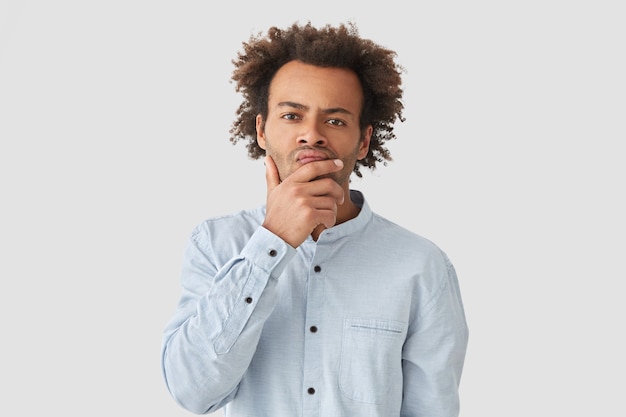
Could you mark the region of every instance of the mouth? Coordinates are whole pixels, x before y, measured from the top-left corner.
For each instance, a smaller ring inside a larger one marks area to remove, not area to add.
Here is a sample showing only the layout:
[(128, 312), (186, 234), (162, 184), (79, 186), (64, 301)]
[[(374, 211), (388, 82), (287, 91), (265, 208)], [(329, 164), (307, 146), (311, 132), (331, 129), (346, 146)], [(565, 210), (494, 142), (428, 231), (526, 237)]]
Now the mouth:
[(296, 158), (297, 163), (304, 165), (308, 163), (317, 161), (330, 159), (328, 155), (323, 152), (314, 150), (307, 149), (301, 151), (297, 153)]

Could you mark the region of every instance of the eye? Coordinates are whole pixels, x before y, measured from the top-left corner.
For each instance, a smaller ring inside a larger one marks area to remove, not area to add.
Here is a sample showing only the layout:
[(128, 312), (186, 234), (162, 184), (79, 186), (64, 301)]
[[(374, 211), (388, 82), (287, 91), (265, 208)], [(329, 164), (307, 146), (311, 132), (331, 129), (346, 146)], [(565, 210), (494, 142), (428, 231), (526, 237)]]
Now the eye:
[(335, 126), (345, 126), (346, 124), (343, 120), (337, 119), (330, 119), (326, 122), (329, 124)]
[(281, 115), (281, 118), (287, 120), (291, 121), (294, 120), (299, 120), (300, 118), (297, 114), (293, 113), (286, 113)]

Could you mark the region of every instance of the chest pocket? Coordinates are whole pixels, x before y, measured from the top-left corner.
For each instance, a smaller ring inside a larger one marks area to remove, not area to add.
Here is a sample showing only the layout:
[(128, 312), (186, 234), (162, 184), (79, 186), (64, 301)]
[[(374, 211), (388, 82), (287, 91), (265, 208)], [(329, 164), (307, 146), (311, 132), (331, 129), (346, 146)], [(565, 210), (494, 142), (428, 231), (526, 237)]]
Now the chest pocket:
[(353, 400), (373, 404), (381, 404), (386, 401), (391, 387), (395, 384), (402, 385), (402, 347), (406, 336), (407, 324), (399, 321), (372, 319), (349, 318), (344, 321), (339, 379), (340, 389), (344, 396)]

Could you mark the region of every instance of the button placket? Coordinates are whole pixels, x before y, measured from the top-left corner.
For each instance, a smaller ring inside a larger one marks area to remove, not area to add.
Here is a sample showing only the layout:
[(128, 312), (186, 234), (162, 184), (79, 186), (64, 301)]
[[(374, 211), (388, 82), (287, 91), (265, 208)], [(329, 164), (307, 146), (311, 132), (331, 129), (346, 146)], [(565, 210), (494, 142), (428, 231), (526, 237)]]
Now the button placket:
[[(309, 330), (311, 333), (315, 333), (318, 331), (318, 327), (314, 325), (310, 326)], [(315, 265), (313, 269), (315, 273), (320, 273), (321, 271), (321, 266), (319, 265)]]
[(304, 394), (303, 415), (318, 415), (320, 404), (323, 367), (319, 353), (322, 348), (323, 338), (320, 327), (323, 315), (321, 309), (324, 303), (325, 274), (323, 265), (327, 255), (329, 255), (330, 248), (323, 245), (316, 244), (310, 259), (307, 283), (306, 303), (305, 334), (304, 372), (303, 379)]

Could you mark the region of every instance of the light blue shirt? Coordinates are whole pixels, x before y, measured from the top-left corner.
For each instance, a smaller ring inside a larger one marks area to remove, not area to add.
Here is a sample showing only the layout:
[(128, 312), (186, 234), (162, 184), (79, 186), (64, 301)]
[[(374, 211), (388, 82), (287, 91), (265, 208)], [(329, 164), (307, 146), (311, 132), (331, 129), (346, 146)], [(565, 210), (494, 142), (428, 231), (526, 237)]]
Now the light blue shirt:
[(358, 217), (323, 231), (316, 243), (310, 236), (297, 250), (261, 226), (265, 215), (265, 207), (203, 221), (192, 233), (185, 253), (181, 280), (182, 292), (175, 314), (165, 329), (162, 348), (162, 371), (167, 387), (176, 402), (193, 413), (202, 414), (224, 408), (225, 416), (236, 417), (453, 417), (459, 414), (459, 386), (468, 340), (468, 331), (455, 270), (445, 254), (433, 243), (373, 213), (360, 192), (351, 190), (351, 199), (361, 207)]

